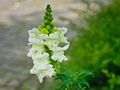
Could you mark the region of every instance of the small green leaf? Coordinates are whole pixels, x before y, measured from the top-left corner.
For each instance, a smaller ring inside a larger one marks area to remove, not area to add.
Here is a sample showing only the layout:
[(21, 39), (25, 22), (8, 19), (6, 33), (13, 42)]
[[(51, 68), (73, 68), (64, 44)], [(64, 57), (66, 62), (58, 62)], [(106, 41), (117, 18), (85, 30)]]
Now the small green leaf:
[(88, 71), (84, 71), (80, 73), (79, 72), (78, 78), (81, 79), (85, 78), (89, 76), (90, 76), (94, 77), (93, 73), (92, 73)]
[(79, 80), (77, 83), (84, 86), (89, 87), (90, 87), (88, 82), (85, 80)]

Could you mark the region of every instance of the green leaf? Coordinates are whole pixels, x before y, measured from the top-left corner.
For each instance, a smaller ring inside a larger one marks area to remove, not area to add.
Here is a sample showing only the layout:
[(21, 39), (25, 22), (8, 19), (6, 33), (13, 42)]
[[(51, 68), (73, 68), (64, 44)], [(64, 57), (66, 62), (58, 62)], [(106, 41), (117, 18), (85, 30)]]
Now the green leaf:
[(77, 83), (84, 86), (89, 87), (90, 87), (88, 82), (85, 80), (78, 80), (78, 82)]
[(78, 74), (78, 76), (79, 79), (82, 79), (87, 77), (90, 76), (94, 77), (93, 73), (92, 73), (88, 71), (84, 71)]

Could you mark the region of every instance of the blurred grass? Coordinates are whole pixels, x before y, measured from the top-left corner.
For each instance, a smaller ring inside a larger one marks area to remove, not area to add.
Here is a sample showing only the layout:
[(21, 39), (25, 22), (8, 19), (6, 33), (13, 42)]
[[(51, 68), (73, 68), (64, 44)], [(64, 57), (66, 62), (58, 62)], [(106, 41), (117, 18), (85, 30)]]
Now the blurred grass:
[(104, 7), (98, 12), (94, 16), (90, 16), (90, 17), (86, 19), (88, 26), (87, 28), (81, 28), (75, 24), (73, 24), (71, 25), (73, 29), (78, 29), (76, 30), (77, 34), (77, 37), (73, 38), (71, 47), (68, 52), (70, 59), (68, 67), (76, 71), (87, 70), (89, 70), (95, 74), (95, 78), (92, 80), (90, 80), (91, 88), (94, 90), (119, 90), (120, 88), (120, 46), (120, 0), (115, 0), (109, 5)]

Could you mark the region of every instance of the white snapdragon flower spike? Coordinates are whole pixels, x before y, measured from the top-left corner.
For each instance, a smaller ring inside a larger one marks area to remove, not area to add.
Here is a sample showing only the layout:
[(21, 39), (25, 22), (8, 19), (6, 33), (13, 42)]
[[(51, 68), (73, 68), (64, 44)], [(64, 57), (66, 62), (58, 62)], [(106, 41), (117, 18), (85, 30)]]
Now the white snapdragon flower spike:
[[(56, 28), (57, 31), (53, 33), (47, 34), (42, 33), (41, 31), (35, 28), (32, 28), (34, 29), (28, 31), (29, 35), (29, 39), (28, 40), (30, 45), (32, 46), (29, 50), (29, 51), (27, 55), (28, 57), (32, 57), (34, 66), (33, 67), (30, 71), (31, 74), (36, 74), (38, 77), (40, 82), (42, 82), (44, 77), (53, 77), (51, 76), (55, 75), (55, 71), (52, 64), (50, 64), (50, 59), (51, 59), (57, 62), (60, 62), (68, 60), (66, 56), (64, 55), (64, 51), (66, 51), (69, 47), (70, 43), (68, 42), (66, 36), (65, 38), (66, 31), (67, 33), (67, 28)], [(52, 52), (47, 52), (45, 46), (49, 47), (47, 48)], [(60, 44), (64, 44), (65, 45), (61, 47)]]

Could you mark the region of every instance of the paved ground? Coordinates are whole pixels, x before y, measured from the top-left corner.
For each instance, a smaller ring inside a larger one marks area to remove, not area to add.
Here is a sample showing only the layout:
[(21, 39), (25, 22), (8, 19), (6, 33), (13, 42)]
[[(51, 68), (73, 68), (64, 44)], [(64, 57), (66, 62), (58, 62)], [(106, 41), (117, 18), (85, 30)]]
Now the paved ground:
[[(55, 22), (56, 22), (58, 26), (67, 26), (69, 22), (69, 20), (74, 20), (78, 17), (76, 13), (74, 12), (73, 11), (77, 9), (84, 10), (88, 9), (87, 8), (87, 4), (86, 3), (79, 0), (51, 0), (53, 2), (50, 2), (50, 0), (1, 0), (0, 1), (0, 90), (36, 90), (35, 88), (38, 83), (38, 82), (36, 79), (36, 77), (32, 76), (29, 74), (29, 70), (32, 66), (31, 58), (26, 57), (27, 52), (28, 50), (27, 43), (28, 35), (27, 30), (28, 30), (39, 25), (43, 19), (42, 18), (45, 7), (45, 6), (47, 3), (51, 3), (54, 13)], [(95, 8), (94, 7), (98, 8), (93, 2), (91, 5), (91, 8)], [(30, 89), (27, 87), (29, 84)], [(41, 89), (38, 90), (46, 90), (41, 88)], [(48, 80), (48, 82), (52, 82), (50, 81)], [(87, 0), (82, 0), (85, 1)], [(102, 0), (105, 1), (107, 0)], [(26, 84), (27, 82), (27, 86)]]

